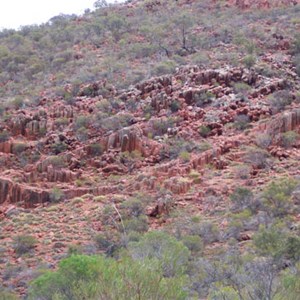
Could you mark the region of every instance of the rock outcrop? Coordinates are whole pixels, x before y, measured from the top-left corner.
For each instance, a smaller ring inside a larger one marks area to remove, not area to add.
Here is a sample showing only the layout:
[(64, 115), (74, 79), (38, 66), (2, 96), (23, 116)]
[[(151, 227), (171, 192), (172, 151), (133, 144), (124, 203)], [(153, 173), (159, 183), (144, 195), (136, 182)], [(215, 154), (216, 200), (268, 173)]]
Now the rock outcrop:
[(45, 190), (32, 187), (29, 187), (25, 185), (13, 182), (11, 179), (5, 178), (0, 178), (0, 205), (6, 202), (9, 203), (15, 203), (22, 204), (26, 208), (33, 207), (37, 204), (48, 202), (50, 199), (49, 192)]

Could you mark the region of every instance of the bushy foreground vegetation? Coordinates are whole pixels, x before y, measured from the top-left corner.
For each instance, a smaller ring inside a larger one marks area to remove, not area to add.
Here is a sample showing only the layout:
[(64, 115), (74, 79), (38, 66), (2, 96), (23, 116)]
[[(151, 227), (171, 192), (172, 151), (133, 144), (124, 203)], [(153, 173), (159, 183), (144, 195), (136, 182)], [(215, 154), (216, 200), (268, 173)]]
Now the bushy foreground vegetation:
[[(41, 268), (35, 275), (29, 286), (28, 299), (34, 300), (43, 299), (47, 300), (82, 299), (178, 299), (251, 300), (267, 299), (274, 300), (287, 299), (298, 300), (300, 281), (300, 245), (299, 228), (293, 217), (300, 212), (297, 204), (299, 200), (299, 182), (291, 178), (282, 178), (268, 184), (262, 191), (251, 190), (246, 187), (239, 187), (230, 195), (231, 205), (225, 214), (228, 225), (221, 229), (213, 220), (203, 220), (196, 216), (189, 217), (183, 212), (174, 218), (173, 222), (162, 231), (148, 231), (147, 220), (145, 213), (145, 200), (137, 197), (123, 202), (117, 213), (113, 207), (110, 211), (107, 206), (102, 213), (103, 231), (93, 238), (97, 251), (89, 255), (82, 247), (71, 247), (56, 269)], [(15, 250), (20, 255), (28, 255), (37, 242), (26, 236), (15, 239)], [(0, 299), (17, 299), (15, 295), (0, 291)], [(94, 201), (103, 201), (102, 197)], [(242, 238), (248, 234), (251, 238)]]

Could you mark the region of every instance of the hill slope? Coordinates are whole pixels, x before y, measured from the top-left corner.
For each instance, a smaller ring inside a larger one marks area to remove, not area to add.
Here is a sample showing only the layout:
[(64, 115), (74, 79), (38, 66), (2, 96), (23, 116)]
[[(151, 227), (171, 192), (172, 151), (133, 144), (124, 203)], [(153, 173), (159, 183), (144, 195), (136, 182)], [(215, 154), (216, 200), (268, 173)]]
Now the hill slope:
[[(257, 242), (263, 233), (272, 227), (283, 240), (299, 243), (299, 185), (300, 67), (299, 26), (299, 5), (264, 6), (265, 10), (254, 10), (245, 2), (203, 1), (134, 1), (127, 4), (101, 8), (80, 18), (64, 16), (54, 17), (47, 25), (22, 28), (20, 32), (2, 30), (0, 56), (2, 93), (3, 97), (0, 142), (0, 207), (1, 245), (0, 276), (3, 285), (25, 296), (29, 280), (36, 277), (38, 268), (55, 267), (58, 261), (66, 256), (70, 246), (90, 254), (102, 252), (113, 255), (149, 230), (163, 229), (189, 245), (192, 255), (189, 276), (192, 283), (189, 290), (196, 297), (212, 296), (219, 286), (234, 288), (222, 274), (216, 279), (209, 276), (208, 265), (227, 259), (233, 248), (248, 263), (251, 255), (253, 264), (270, 259), (276, 264), (275, 277), (279, 280), (283, 271), (288, 272), (287, 266), (296, 266), (300, 257), (297, 248), (281, 248), (278, 255), (266, 250)], [(19, 237), (30, 235), (39, 241), (24, 257), (15, 248)], [(183, 237), (201, 237), (201, 245), (197, 251)], [(100, 233), (107, 243), (100, 246), (94, 240)], [(203, 276), (195, 269), (202, 262)]]

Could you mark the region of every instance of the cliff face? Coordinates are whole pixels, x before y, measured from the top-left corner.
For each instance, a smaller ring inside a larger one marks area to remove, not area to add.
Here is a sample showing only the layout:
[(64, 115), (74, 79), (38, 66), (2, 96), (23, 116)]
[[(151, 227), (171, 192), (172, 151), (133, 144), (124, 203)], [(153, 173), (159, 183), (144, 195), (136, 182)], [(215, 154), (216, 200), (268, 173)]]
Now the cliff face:
[[(120, 92), (114, 91), (114, 97), (124, 104), (119, 106), (119, 112), (98, 123), (99, 105), (106, 100), (100, 97), (79, 96), (73, 107), (63, 105), (60, 99), (45, 99), (36, 107), (13, 112), (10, 120), (5, 127), (10, 136), (9, 140), (0, 143), (0, 150), (6, 175), (1, 180), (1, 203), (23, 203), (24, 207), (31, 207), (50, 201), (52, 190), (58, 186), (65, 192), (64, 199), (88, 193), (98, 195), (107, 189), (106, 177), (113, 175), (121, 175), (146, 172), (157, 177), (161, 184), (174, 191), (176, 183), (172, 183), (171, 177), (186, 176), (193, 170), (201, 170), (209, 163), (222, 170), (226, 165), (221, 156), (244, 144), (252, 144), (251, 140), (229, 124), (249, 124), (272, 137), (293, 130), (297, 130), (300, 122), (300, 109), (296, 108), (277, 114), (270, 119), (272, 113), (267, 98), (286, 88), (286, 80), (275, 78), (271, 79), (244, 68), (207, 69), (197, 66), (184, 66), (171, 75), (151, 78), (125, 91)], [(75, 186), (80, 182), (91, 176), (92, 167), (103, 180), (95, 182), (88, 186)], [(85, 137), (82, 142), (76, 127), (79, 119), (85, 122)], [(248, 91), (243, 97), (235, 92), (235, 86), (247, 86)], [(149, 119), (144, 117), (145, 106), (151, 108), (153, 116)], [(129, 113), (127, 109), (128, 103), (134, 103), (135, 110)], [(181, 152), (187, 152), (187, 160), (180, 158)], [(189, 150), (188, 141), (198, 150), (193, 151)], [(126, 122), (126, 126), (120, 129), (120, 122)], [(26, 158), (25, 168), (19, 167)], [(126, 185), (120, 188), (126, 193)], [(106, 129), (108, 123), (113, 130)], [(249, 97), (247, 101), (242, 100), (245, 96)]]

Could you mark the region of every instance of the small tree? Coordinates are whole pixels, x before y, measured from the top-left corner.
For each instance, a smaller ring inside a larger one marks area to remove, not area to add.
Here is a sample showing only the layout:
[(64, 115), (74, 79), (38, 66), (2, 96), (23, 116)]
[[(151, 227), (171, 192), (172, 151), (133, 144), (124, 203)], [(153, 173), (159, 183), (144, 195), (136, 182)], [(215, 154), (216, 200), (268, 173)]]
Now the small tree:
[(289, 178), (283, 178), (285, 179), (280, 179), (276, 181), (271, 182), (263, 192), (263, 203), (266, 211), (271, 214), (275, 217), (283, 217), (289, 213), (292, 209), (293, 204), (292, 201), (292, 193), (295, 189), (297, 185), (297, 181)]

